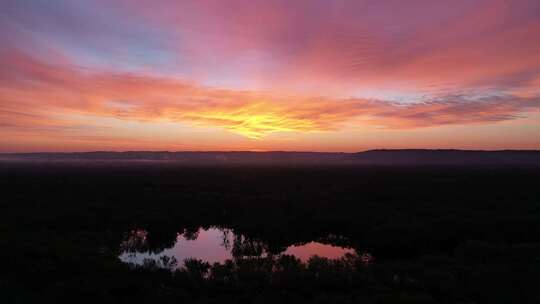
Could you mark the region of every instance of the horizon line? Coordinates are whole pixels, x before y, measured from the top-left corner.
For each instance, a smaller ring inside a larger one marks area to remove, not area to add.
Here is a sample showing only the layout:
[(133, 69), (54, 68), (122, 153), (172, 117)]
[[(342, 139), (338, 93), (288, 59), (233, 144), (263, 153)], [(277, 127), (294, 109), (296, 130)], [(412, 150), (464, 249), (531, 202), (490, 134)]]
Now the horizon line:
[(23, 152), (0, 152), (0, 155), (15, 154), (41, 154), (56, 153), (60, 154), (95, 153), (256, 153), (306, 153), (333, 154), (353, 154), (377, 151), (451, 151), (474, 152), (522, 152), (520, 151), (529, 152), (540, 152), (540, 149), (496, 149), (492, 150), (484, 149), (471, 149), (449, 148), (377, 148), (373, 149), (361, 150), (355, 152), (333, 151), (313, 151), (283, 150), (269, 150), (265, 151), (257, 150), (177, 150), (173, 151), (167, 150), (98, 150), (76, 151), (45, 151)]

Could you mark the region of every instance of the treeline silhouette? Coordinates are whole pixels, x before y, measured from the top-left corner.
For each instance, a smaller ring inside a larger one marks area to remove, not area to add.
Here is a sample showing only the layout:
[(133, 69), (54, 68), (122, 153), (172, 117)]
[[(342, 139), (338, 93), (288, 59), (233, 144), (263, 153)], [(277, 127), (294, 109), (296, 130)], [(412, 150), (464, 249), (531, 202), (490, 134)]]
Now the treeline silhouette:
[[(91, 303), (293, 303), (539, 303), (540, 295), (537, 290), (540, 274), (540, 171), (537, 167), (453, 166), (299, 166), (189, 166), (170, 163), (54, 162), (0, 162), (1, 209), (0, 294), (3, 303), (55, 303), (66, 301)], [(319, 258), (303, 263), (288, 255), (278, 259), (237, 259), (221, 265), (209, 265), (203, 261), (191, 260), (174, 272), (149, 264), (134, 268), (118, 260), (125, 233), (138, 228), (148, 230), (150, 246), (155, 250), (171, 247), (179, 231), (201, 227), (221, 226), (261, 242), (271, 251), (279, 252), (288, 246), (330, 235), (345, 237), (348, 246), (371, 253), (375, 258), (373, 265), (365, 266), (355, 255), (332, 261)]]

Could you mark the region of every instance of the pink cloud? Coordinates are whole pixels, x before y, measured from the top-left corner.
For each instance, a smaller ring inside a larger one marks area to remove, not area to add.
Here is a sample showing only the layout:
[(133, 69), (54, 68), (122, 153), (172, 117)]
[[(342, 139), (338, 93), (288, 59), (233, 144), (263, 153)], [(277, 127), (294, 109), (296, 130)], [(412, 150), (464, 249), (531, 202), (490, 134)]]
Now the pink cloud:
[[(126, 2), (123, 8), (128, 9), (138, 17), (171, 34), (170, 47), (178, 52), (193, 73), (204, 79), (212, 76), (211, 71), (222, 66), (228, 67), (234, 77), (242, 79), (259, 79), (262, 87), (294, 90), (305, 86), (325, 94), (334, 89), (340, 92), (356, 92), (357, 88), (368, 87), (409, 91), (446, 91), (500, 86), (515, 79), (515, 75), (525, 73), (540, 73), (540, 44), (536, 38), (540, 35), (540, 21), (537, 2), (531, 1), (515, 1), (496, 1), (456, 1), (451, 3), (428, 1), (346, 1), (333, 3), (315, 1), (290, 3), (290, 1), (199, 1), (195, 2), (173, 1), (158, 1), (155, 9), (147, 10), (145, 2)], [(255, 61), (243, 62), (254, 53), (257, 57)], [(223, 77), (232, 76), (227, 72)]]
[[(302, 96), (274, 93), (213, 88), (171, 79), (100, 71), (96, 72), (81, 70), (73, 66), (52, 66), (21, 53), (14, 52), (9, 56), (3, 56), (3, 65), (9, 67), (9, 74), (18, 76), (1, 82), (0, 89), (0, 109), (4, 124), (21, 127), (34, 125), (44, 127), (55, 124), (54, 117), (61, 113), (73, 113), (96, 116), (113, 117), (125, 120), (186, 122), (194, 125), (217, 126), (249, 137), (260, 138), (274, 132), (314, 132), (339, 130), (345, 123), (355, 121), (360, 124), (390, 128), (413, 128), (453, 124), (488, 123), (513, 119), (525, 112), (540, 108), (540, 98), (509, 95), (480, 96), (452, 95), (406, 105), (388, 101), (357, 98), (337, 98), (310, 96)], [(65, 126), (58, 120), (59, 126)]]

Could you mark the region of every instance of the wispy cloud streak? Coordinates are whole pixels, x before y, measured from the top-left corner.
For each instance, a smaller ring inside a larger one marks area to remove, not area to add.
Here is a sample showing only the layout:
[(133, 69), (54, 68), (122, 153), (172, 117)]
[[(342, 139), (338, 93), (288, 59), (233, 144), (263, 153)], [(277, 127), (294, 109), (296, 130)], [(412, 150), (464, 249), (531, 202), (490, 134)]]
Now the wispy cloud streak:
[(262, 91), (254, 91), (219, 89), (180, 81), (175, 79), (106, 72), (94, 72), (71, 66), (55, 66), (47, 64), (19, 52), (12, 52), (10, 56), (4, 54), (2, 63), (5, 79), (0, 87), (0, 111), (4, 124), (15, 126), (45, 126), (55, 125), (54, 117), (61, 113), (112, 117), (125, 120), (186, 122), (195, 125), (217, 126), (251, 138), (261, 138), (273, 132), (312, 132), (337, 130), (345, 123), (353, 122), (362, 125), (390, 128), (413, 128), (452, 124), (488, 123), (518, 118), (523, 112), (540, 108), (540, 98), (535, 97), (529, 98), (510, 95), (500, 95), (477, 97), (458, 95), (443, 96), (409, 104), (397, 103), (392, 101), (356, 98), (337, 98), (310, 96), (284, 95)]

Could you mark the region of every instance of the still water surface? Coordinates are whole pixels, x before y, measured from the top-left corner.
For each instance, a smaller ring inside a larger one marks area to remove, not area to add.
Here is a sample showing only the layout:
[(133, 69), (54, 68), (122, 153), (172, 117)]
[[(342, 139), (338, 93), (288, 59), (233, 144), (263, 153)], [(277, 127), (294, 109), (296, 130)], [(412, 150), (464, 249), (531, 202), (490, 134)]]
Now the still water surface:
[[(142, 265), (153, 260), (159, 264), (163, 257), (174, 258), (179, 268), (185, 260), (191, 258), (198, 259), (211, 264), (216, 263), (222, 263), (228, 260), (255, 257), (277, 256), (269, 252), (265, 243), (247, 238), (242, 235), (236, 234), (231, 230), (222, 228), (212, 227), (206, 229), (200, 228), (195, 232), (186, 232), (178, 233), (174, 245), (168, 248), (157, 250), (148, 248), (148, 232), (141, 229), (134, 230), (128, 233), (120, 246), (121, 253), (119, 257), (122, 262), (134, 265)], [(291, 255), (305, 262), (312, 256), (317, 256), (332, 259), (342, 258), (347, 253), (353, 254), (357, 252), (354, 249), (340, 246), (319, 240), (314, 240), (306, 243), (291, 245), (277, 255)], [(369, 254), (364, 253), (361, 257), (369, 263), (371, 258)]]

